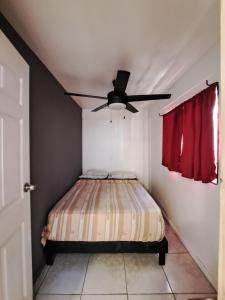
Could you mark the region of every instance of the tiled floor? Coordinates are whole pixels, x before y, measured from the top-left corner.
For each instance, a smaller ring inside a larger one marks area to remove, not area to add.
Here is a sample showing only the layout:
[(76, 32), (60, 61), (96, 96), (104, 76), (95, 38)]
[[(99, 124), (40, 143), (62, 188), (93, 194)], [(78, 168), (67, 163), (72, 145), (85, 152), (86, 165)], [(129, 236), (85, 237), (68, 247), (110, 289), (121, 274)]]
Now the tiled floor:
[(166, 234), (169, 244), (169, 252), (166, 259), (166, 265), (162, 267), (158, 265), (158, 257), (154, 254), (62, 254), (57, 256), (53, 266), (49, 268), (48, 272), (39, 290), (35, 300), (122, 300), (186, 300), (206, 296), (215, 296), (215, 291), (188, 253), (186, 249), (168, 224), (166, 227)]

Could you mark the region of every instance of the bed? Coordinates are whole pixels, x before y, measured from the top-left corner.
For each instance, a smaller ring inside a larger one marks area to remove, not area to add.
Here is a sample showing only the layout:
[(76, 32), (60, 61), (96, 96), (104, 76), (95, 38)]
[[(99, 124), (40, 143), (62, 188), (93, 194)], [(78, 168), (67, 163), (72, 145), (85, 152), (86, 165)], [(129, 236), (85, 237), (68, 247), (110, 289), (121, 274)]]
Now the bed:
[(168, 251), (168, 243), (165, 237), (165, 227), (164, 222), (160, 208), (138, 180), (130, 180), (108, 179), (103, 180), (79, 179), (74, 185), (57, 203), (49, 213), (47, 224), (44, 229), (42, 235), (42, 242), (45, 251), (47, 265), (53, 264), (55, 254), (62, 252), (147, 252), (159, 254), (159, 264), (165, 264), (165, 255)]

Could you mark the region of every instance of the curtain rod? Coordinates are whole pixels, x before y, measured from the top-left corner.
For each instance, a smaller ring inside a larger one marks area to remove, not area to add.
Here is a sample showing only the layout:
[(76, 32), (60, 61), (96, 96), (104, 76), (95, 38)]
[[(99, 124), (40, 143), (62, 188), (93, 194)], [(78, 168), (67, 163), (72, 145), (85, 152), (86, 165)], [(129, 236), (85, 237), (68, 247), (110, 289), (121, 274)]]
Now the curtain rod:
[[(208, 80), (206, 80), (206, 85), (209, 87), (215, 85), (217, 86), (218, 93), (219, 95), (219, 82), (214, 82), (210, 84)], [(167, 112), (162, 114), (159, 113), (159, 116), (162, 116), (170, 112), (172, 109)], [(183, 101), (182, 103), (186, 101), (188, 100)]]

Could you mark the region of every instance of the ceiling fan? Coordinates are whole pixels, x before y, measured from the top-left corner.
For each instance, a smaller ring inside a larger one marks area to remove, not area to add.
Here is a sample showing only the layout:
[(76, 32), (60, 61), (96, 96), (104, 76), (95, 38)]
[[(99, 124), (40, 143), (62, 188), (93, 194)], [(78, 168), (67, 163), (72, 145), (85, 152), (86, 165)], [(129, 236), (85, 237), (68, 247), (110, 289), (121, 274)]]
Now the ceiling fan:
[(108, 100), (108, 102), (92, 110), (92, 112), (95, 112), (108, 106), (109, 108), (114, 109), (126, 109), (131, 112), (134, 113), (138, 112), (138, 111), (134, 106), (130, 104), (130, 102), (145, 101), (155, 100), (168, 99), (171, 97), (171, 94), (159, 94), (137, 95), (127, 95), (125, 92), (129, 78), (130, 74), (130, 72), (122, 70), (118, 70), (116, 79), (112, 81), (114, 88), (114, 90), (109, 92), (107, 96), (107, 97), (89, 95), (85, 94), (81, 94), (70, 92), (65, 92), (66, 95), (93, 98), (100, 99), (104, 99)]

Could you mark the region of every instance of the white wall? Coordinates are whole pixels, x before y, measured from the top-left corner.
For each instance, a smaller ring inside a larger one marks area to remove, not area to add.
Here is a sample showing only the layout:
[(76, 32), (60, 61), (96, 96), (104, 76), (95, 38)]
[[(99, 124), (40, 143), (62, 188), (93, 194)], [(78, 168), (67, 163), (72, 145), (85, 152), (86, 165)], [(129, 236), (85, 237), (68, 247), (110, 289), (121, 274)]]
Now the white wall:
[[(83, 171), (92, 168), (105, 169), (109, 171), (122, 170), (135, 172), (138, 176), (139, 179), (147, 188), (150, 181), (149, 174), (150, 157), (149, 154), (149, 114), (147, 110), (140, 111), (139, 113), (133, 114), (127, 111), (123, 119), (124, 111), (113, 111), (106, 109), (94, 113), (85, 109), (83, 112)], [(110, 119), (112, 116), (112, 123), (110, 123)]]
[[(174, 172), (169, 172), (166, 168), (161, 166), (162, 140), (162, 118), (158, 114), (162, 108), (169, 101), (159, 101), (148, 109), (142, 110), (136, 114), (126, 113), (126, 120), (123, 119), (123, 112), (119, 111), (112, 111), (112, 123), (110, 123), (110, 110), (106, 109), (93, 113), (88, 110), (83, 110), (83, 169), (84, 171), (90, 168), (99, 168), (106, 169), (110, 171), (117, 170), (130, 170), (136, 172), (140, 180), (146, 187), (150, 189), (152, 195), (157, 200), (164, 210), (171, 223), (186, 246), (203, 271), (215, 287), (217, 279), (218, 233), (219, 201), (218, 186), (211, 184), (205, 184), (181, 177), (180, 175)], [(176, 100), (183, 101), (191, 97), (199, 91), (206, 87), (205, 80), (207, 79), (211, 82), (219, 80), (219, 47), (215, 46), (181, 78), (171, 90), (172, 94), (172, 101)]]
[[(163, 208), (170, 221), (188, 249), (215, 287), (217, 280), (218, 248), (218, 229), (219, 207), (219, 187), (212, 184), (205, 184), (181, 177), (179, 174), (169, 171), (161, 165), (162, 141), (162, 118), (158, 114), (162, 106), (162, 102), (154, 107), (150, 112), (151, 124), (151, 174), (150, 179), (151, 192), (153, 196)], [(211, 82), (214, 80), (219, 80), (219, 45), (209, 51), (201, 60), (180, 79), (172, 89), (173, 100), (183, 94), (183, 100), (187, 99), (192, 96), (193, 91), (192, 87), (199, 83), (199, 90), (207, 87), (202, 83), (208, 78)]]

